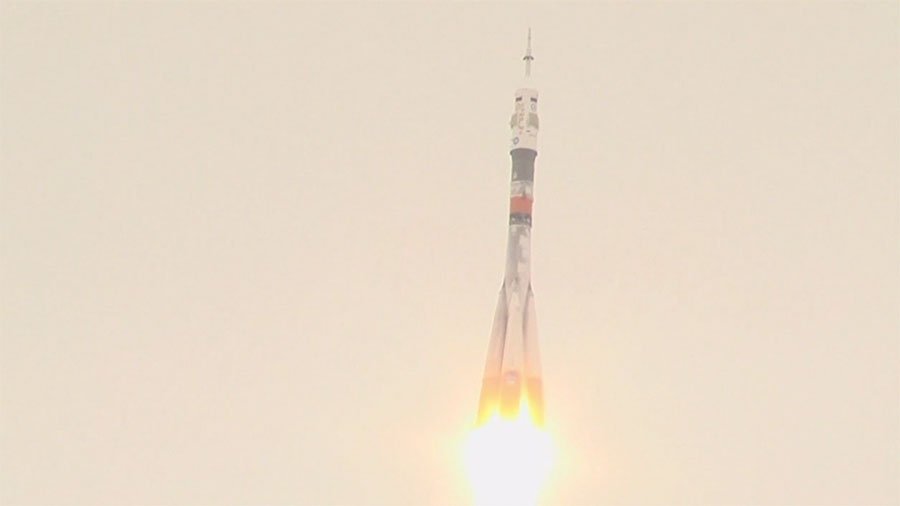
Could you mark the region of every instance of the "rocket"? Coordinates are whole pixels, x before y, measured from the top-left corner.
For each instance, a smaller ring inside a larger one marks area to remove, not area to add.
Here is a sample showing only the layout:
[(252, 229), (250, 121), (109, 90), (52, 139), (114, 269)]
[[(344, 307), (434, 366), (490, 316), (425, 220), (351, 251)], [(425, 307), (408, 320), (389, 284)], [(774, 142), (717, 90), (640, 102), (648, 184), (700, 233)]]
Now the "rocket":
[(534, 296), (531, 281), (531, 240), (534, 176), (539, 124), (538, 113), (538, 93), (531, 83), (531, 66), (533, 59), (531, 48), (531, 32), (529, 28), (525, 64), (525, 84), (515, 92), (514, 111), (510, 120), (511, 136), (510, 153), (512, 162), (507, 246), (505, 271), (493, 323), (480, 396), (476, 425), (482, 425), (495, 416), (508, 419), (517, 418), (526, 403), (536, 425), (543, 425), (544, 409)]

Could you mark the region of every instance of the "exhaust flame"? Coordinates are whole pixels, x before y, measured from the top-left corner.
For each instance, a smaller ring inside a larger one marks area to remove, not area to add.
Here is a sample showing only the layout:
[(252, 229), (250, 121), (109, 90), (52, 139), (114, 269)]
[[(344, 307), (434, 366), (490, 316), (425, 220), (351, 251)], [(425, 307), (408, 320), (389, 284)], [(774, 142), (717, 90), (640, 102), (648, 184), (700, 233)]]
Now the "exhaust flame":
[(551, 438), (535, 421), (528, 404), (527, 398), (523, 396), (520, 402), (520, 408), (517, 418), (503, 418), (497, 412), (483, 425), (474, 429), (468, 438), (464, 453), (465, 463), (474, 494), (475, 504), (480, 506), (523, 505), (536, 505), (540, 490), (552, 466), (554, 454)]

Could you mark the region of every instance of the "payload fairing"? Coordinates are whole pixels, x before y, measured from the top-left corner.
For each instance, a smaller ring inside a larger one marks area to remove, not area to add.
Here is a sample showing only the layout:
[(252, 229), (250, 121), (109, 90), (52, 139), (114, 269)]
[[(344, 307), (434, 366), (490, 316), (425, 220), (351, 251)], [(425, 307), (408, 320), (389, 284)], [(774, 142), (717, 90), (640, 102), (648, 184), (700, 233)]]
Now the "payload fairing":
[(514, 112), (510, 121), (511, 133), (510, 153), (512, 161), (508, 239), (505, 274), (495, 314), (485, 368), (476, 425), (482, 425), (496, 415), (505, 418), (517, 418), (522, 409), (528, 409), (537, 425), (543, 425), (543, 396), (534, 297), (531, 282), (531, 230), (535, 159), (537, 155), (537, 136), (539, 128), (538, 109), (538, 91), (531, 86), (531, 34), (529, 30), (525, 62), (525, 85), (515, 92)]

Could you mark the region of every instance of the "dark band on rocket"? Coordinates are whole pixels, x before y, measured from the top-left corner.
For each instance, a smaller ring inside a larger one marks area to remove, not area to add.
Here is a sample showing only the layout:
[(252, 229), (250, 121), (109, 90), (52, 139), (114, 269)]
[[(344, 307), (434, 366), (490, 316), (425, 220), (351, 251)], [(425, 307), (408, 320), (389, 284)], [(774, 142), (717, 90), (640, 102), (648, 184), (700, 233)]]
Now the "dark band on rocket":
[[(534, 168), (537, 152), (533, 150), (524, 148), (511, 150), (512, 166), (512, 176), (511, 178), (513, 182), (533, 182), (534, 178)], [(532, 224), (532, 200), (530, 196), (519, 195), (511, 196), (510, 203), (510, 214), (509, 225), (526, 225), (530, 227)]]
[(531, 149), (523, 148), (519, 148), (511, 151), (512, 165), (512, 181), (534, 181), (534, 169), (537, 152)]
[(510, 213), (509, 225), (516, 225), (523, 224), (528, 226), (532, 226), (532, 218), (530, 214), (514, 213)]

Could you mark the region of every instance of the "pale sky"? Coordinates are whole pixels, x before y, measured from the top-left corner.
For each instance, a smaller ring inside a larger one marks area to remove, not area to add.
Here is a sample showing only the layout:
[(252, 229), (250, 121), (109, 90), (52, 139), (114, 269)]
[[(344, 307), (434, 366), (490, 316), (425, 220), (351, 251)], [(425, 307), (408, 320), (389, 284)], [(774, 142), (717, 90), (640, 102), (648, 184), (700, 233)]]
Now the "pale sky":
[(557, 465), (542, 499), (545, 505), (890, 505), (900, 504), (900, 38), (900, 6), (894, 2), (513, 4), (5, 3), (0, 8), (0, 339), (0, 503), (14, 505), (451, 505), (470, 500), (458, 455), (475, 411), (505, 248), (509, 172), (508, 121), (522, 68), (525, 30), (532, 25), (541, 117), (533, 238), (534, 272), (549, 428), (560, 449)]

